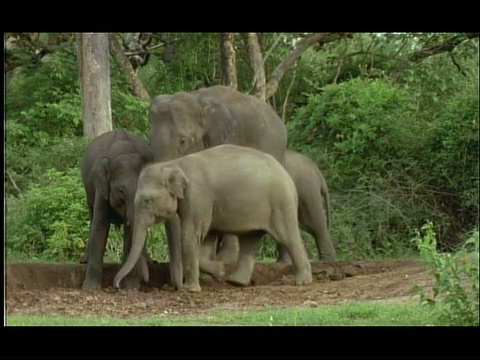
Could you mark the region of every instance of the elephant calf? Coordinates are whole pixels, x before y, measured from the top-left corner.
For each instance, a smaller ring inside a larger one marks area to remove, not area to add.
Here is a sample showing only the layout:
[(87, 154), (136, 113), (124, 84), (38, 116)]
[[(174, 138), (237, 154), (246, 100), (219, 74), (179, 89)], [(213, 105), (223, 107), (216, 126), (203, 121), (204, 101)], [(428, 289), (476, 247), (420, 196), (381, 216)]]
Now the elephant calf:
[[(94, 139), (88, 146), (84, 154), (81, 165), (82, 178), (86, 193), (90, 220), (90, 233), (86, 250), (83, 261), (87, 261), (87, 268), (86, 277), (83, 283), (82, 288), (102, 288), (103, 259), (109, 230), (111, 224), (124, 226), (124, 242), (123, 255), (124, 261), (131, 245), (135, 191), (137, 187), (137, 180), (141, 170), (146, 164), (154, 160), (149, 146), (145, 140), (136, 134), (121, 129), (107, 132)], [(138, 266), (142, 267), (125, 279), (125, 287), (130, 288), (140, 286), (140, 274), (149, 271), (146, 267), (147, 256), (145, 251)]]
[[(294, 183), (282, 165), (270, 155), (254, 149), (233, 145), (221, 145), (170, 161), (148, 165), (142, 171), (138, 180), (138, 187), (135, 197), (135, 217), (132, 249), (127, 260), (114, 278), (114, 286), (118, 287), (120, 282), (131, 270), (137, 261), (145, 242), (147, 228), (155, 223), (163, 221), (178, 213), (181, 224), (182, 259), (185, 278), (184, 288), (188, 291), (200, 291), (199, 276), (200, 245), (208, 235), (231, 234), (239, 236), (239, 257), (236, 269), (225, 278), (228, 282), (244, 285), (249, 284), (252, 276), (256, 246), (263, 235), (267, 232), (286, 248), (293, 262), (295, 285), (304, 285), (312, 282), (311, 267), (299, 232), (297, 216), (298, 200)], [(223, 276), (221, 269), (217, 275)]]

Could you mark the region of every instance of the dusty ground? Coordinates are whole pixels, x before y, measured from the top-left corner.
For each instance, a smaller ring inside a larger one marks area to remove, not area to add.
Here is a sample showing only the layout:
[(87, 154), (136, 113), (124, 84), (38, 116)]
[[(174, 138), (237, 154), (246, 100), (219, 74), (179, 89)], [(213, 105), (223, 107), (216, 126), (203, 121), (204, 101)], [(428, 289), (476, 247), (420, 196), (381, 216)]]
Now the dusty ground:
[(410, 288), (415, 284), (430, 288), (434, 280), (432, 276), (428, 276), (425, 265), (421, 261), (406, 260), (402, 261), (341, 261), (333, 263), (312, 263), (312, 270), (314, 274), (314, 283), (307, 286), (297, 287), (290, 285), (292, 280), (292, 266), (288, 264), (256, 264), (251, 286), (241, 288), (219, 281), (205, 278), (201, 282), (203, 292), (197, 293), (176, 292), (167, 284), (168, 274), (167, 264), (153, 264), (150, 269), (151, 282), (137, 291), (115, 290), (110, 286), (117, 269), (117, 265), (106, 265), (103, 280), (105, 288), (101, 290), (84, 290), (80, 289), (85, 273), (86, 265), (43, 264), (9, 263), (6, 267), (7, 298), (6, 303), (7, 314), (109, 315), (128, 318), (149, 317), (153, 315), (169, 316), (206, 313), (226, 309), (261, 309), (277, 307), (304, 306), (318, 306), (366, 300), (375, 300), (398, 303), (419, 301)]

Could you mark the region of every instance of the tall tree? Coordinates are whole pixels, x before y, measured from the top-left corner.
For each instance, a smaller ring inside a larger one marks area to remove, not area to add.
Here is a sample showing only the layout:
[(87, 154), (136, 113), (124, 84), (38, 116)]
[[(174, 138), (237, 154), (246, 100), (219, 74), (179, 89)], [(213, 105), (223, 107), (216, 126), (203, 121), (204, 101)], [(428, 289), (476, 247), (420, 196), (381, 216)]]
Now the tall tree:
[(256, 96), (263, 100), (266, 100), (266, 80), (265, 73), (264, 60), (259, 42), (258, 37), (256, 33), (243, 33), (242, 36), (244, 40), (248, 54), (249, 58), (250, 65), (253, 72), (252, 89), (251, 93)]
[(235, 40), (235, 33), (220, 33), (220, 43), (221, 55), (223, 70), (223, 85), (229, 86), (237, 89), (238, 85), (237, 76), (236, 63)]
[(112, 130), (111, 101), (110, 71), (109, 58), (109, 48), (108, 33), (82, 33), (79, 38), (81, 43), (81, 56), (79, 64), (81, 67), (79, 71), (81, 75), (83, 122), (84, 136), (90, 138), (94, 138), (105, 132)]

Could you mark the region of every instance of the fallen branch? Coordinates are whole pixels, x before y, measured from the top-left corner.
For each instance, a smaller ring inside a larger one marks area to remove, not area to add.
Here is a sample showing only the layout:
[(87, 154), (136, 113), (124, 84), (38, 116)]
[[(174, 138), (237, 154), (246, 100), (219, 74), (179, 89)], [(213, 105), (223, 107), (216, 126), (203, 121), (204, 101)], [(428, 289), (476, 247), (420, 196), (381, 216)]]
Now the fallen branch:
[(21, 191), (15, 182), (13, 178), (9, 172), (10, 171), (6, 171), (6, 173), (12, 183), (13, 186), (18, 193), (21, 194)]

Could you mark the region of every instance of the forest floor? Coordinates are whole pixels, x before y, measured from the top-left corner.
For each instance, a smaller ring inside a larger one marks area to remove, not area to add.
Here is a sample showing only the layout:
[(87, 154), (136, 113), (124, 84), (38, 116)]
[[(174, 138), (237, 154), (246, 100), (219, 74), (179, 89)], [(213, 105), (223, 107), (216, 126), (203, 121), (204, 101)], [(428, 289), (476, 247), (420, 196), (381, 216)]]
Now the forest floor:
[(313, 307), (348, 303), (362, 301), (379, 301), (393, 303), (419, 302), (419, 298), (412, 290), (412, 286), (416, 284), (423, 288), (431, 289), (435, 279), (428, 272), (424, 262), (417, 260), (361, 260), (363, 261), (312, 262), (312, 269), (314, 280), (313, 284), (298, 287), (291, 285), (293, 272), (292, 265), (279, 263), (256, 263), (251, 285), (246, 287), (236, 287), (222, 281), (203, 276), (201, 280), (202, 291), (198, 293), (175, 292), (168, 282), (168, 264), (151, 264), (150, 269), (150, 283), (137, 290), (114, 290), (111, 285), (118, 268), (117, 264), (106, 264), (103, 278), (104, 288), (100, 290), (82, 290), (81, 286), (87, 265), (77, 264), (12, 263), (6, 264), (6, 310), (8, 314), (62, 315), (73, 316), (111, 316), (123, 318), (139, 318), (157, 316), (197, 315), (226, 310), (243, 310), (266, 309), (300, 306), (309, 306)]

